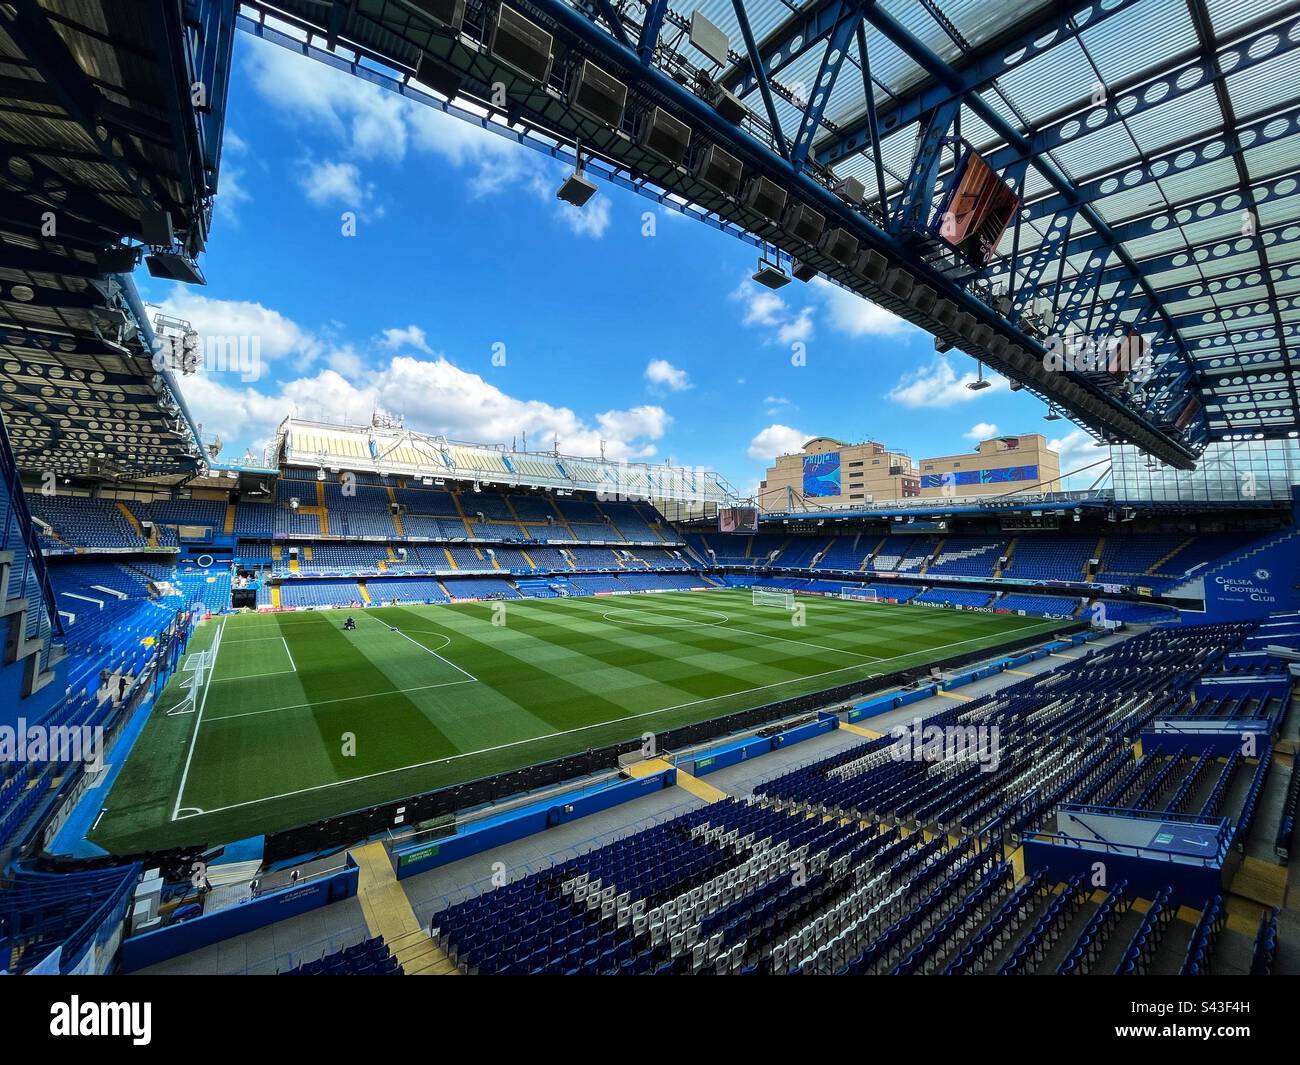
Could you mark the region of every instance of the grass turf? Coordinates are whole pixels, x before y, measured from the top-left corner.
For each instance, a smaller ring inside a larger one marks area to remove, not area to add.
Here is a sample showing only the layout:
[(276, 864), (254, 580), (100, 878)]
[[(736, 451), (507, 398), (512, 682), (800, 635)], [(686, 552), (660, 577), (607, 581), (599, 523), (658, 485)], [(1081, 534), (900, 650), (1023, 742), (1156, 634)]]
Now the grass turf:
[[(356, 630), (343, 630), (345, 611), (244, 615), (206, 622), (192, 638), (184, 667), (172, 678), (114, 785), (89, 838), (115, 852), (230, 841), (784, 699), (1054, 630), (1060, 621), (802, 597), (803, 625), (781, 608), (751, 606), (749, 590), (380, 608), (355, 612)], [(197, 652), (217, 649), (194, 712), (175, 713)]]

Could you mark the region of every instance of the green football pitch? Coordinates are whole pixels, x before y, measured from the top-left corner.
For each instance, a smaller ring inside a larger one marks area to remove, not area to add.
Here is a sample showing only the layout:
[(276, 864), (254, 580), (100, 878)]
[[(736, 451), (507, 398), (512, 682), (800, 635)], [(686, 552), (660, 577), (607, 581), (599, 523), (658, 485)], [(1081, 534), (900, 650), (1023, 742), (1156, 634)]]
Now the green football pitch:
[(92, 840), (117, 853), (243, 838), (852, 682), (1053, 631), (1059, 620), (801, 597), (798, 610), (752, 605), (749, 590), (720, 591), (376, 608), (355, 612), (356, 629), (344, 630), (345, 611), (236, 615), (202, 624), (125, 763), (90, 834)]

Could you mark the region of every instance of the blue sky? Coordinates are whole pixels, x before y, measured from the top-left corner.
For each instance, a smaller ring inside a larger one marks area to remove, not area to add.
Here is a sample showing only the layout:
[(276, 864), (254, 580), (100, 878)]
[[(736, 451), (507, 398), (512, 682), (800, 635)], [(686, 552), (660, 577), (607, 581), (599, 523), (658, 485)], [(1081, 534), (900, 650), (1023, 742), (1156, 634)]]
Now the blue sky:
[[(748, 281), (758, 258), (752, 247), (607, 184), (581, 212), (554, 199), (564, 169), (538, 153), (243, 34), (238, 40), (214, 236), (202, 261), (209, 285), (189, 288), (138, 276), (144, 298), (210, 336), (250, 336), (260, 352), (258, 377), (214, 369), (184, 380), (183, 390), (196, 419), (226, 442), (225, 458), (260, 449), (286, 414), (365, 423), (376, 406), (403, 415), (411, 428), (487, 443), (523, 442), (573, 453), (606, 455), (716, 468), (740, 490), (751, 491), (773, 457), (815, 435), (877, 439), (919, 457), (967, 450), (974, 439), (998, 433), (1044, 432), (1061, 440), (1064, 470), (1096, 460), (1090, 444), (1067, 422), (1044, 423), (1041, 402), (998, 385), (975, 394), (964, 387), (976, 368), (966, 356), (937, 357), (930, 337), (857, 297), (821, 282), (769, 292)], [(345, 213), (355, 217), (355, 235), (344, 235)]]

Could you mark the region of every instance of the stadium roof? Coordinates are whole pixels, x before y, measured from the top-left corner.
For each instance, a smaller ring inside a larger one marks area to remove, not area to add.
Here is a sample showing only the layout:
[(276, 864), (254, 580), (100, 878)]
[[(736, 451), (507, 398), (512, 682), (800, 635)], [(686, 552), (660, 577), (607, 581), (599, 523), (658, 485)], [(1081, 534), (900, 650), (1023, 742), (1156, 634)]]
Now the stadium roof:
[[(216, 176), (234, 12), (205, 5), (202, 20), (182, 21), (182, 4), (104, 4), (82, 0), (18, 0), (0, 7), (0, 407), (20, 467), (53, 473), (128, 476), (194, 466), (203, 457), (197, 434), (168, 372), (155, 369), (152, 336), (128, 273), (146, 250), (152, 271), (179, 278), (195, 276), (195, 259), (206, 243)], [(190, 87), (197, 81), (205, 87), (200, 100)]]
[(287, 466), (310, 467), (328, 471), (364, 472), (558, 490), (603, 492), (610, 500), (629, 499), (681, 500), (686, 502), (728, 504), (736, 500), (736, 492), (715, 471), (679, 466), (613, 460), (518, 448), (462, 442), (410, 430), (398, 425), (350, 426), (288, 418), (277, 431), (278, 459)]
[[(1290, 89), (1300, 80), (1300, 4), (1237, 0), (688, 0), (684, 4), (512, 0), (511, 5), (554, 36), (545, 92), (493, 54), (494, 0), (467, 6), (461, 24), (451, 29), (429, 13), (452, 8), (429, 0), (360, 0), (323, 6), (312, 0), (250, 0), (239, 27), (558, 157), (572, 159), (575, 138), (589, 170), (759, 245), (772, 244), (1001, 371), (1108, 440), (1134, 443), (1167, 462), (1186, 468), (1210, 440), (1292, 435), (1300, 412), (1294, 352), (1300, 268), (1299, 108)], [(690, 126), (694, 149), (715, 143), (856, 238), (879, 258), (852, 267), (794, 239), (747, 204), (640, 150), (637, 118), (655, 104)], [(974, 264), (936, 236), (939, 195), (972, 148), (1020, 196), (1022, 205), (986, 265)], [(1055, 373), (1042, 364), (1051, 335), (1112, 336), (1127, 326), (1149, 338), (1155, 371), (1142, 383), (1082, 370)], [(573, 71), (587, 58), (628, 86), (628, 99), (617, 131), (571, 107)], [(844, 178), (859, 182), (866, 202), (845, 203)], [(719, 84), (740, 97), (745, 111), (728, 115)], [(507, 106), (493, 107), (491, 85), (506, 86)], [(726, 35), (720, 48), (696, 14)]]

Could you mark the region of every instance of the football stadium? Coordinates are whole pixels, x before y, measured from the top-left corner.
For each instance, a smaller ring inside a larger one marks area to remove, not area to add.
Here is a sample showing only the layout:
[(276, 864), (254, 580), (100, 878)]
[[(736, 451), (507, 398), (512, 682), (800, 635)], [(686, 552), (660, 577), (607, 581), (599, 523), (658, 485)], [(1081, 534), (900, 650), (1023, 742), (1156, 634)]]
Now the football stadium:
[(2, 182), (0, 257), (0, 972), (16, 975), (1279, 975), (1300, 973), (1300, 863), (1293, 864), (1300, 728), (1300, 212), (1300, 3), (1262, 0), (313, 0), (12, 0), (0, 4)]

